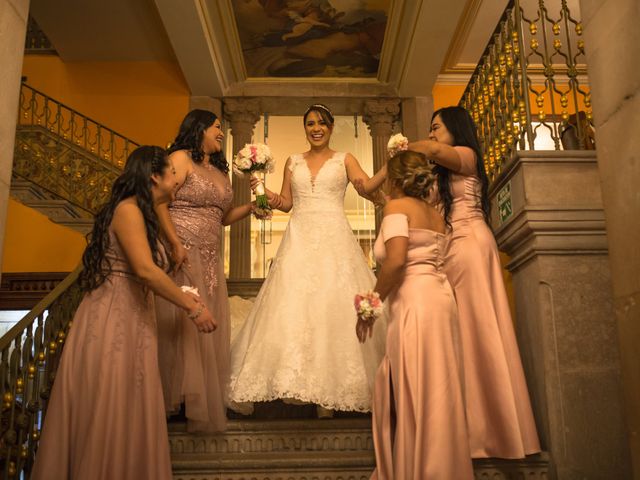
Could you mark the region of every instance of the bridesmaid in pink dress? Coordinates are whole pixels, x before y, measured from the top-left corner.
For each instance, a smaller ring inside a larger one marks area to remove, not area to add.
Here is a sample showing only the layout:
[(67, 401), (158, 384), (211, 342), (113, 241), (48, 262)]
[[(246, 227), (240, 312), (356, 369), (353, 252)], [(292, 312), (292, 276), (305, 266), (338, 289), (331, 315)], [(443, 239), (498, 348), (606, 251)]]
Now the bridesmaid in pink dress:
[[(421, 153), (407, 151), (394, 156), (387, 164), (387, 184), (391, 199), (384, 208), (384, 216), (374, 250), (377, 259), (382, 263), (375, 289), (383, 300), (388, 297), (389, 315), (385, 354), (376, 375), (373, 403), (373, 432), (377, 467), (372, 478), (383, 480), (461, 480), (474, 478), (465, 419), (457, 311), (452, 289), (443, 270), (444, 256), (447, 241), (445, 223), (439, 212), (425, 201), (428, 191), (435, 179), (425, 158)], [(360, 340), (365, 341), (372, 329), (371, 323), (359, 317), (356, 329)]]
[(219, 326), (214, 334), (206, 337), (197, 334), (195, 328), (183, 319), (184, 313), (161, 300), (157, 304), (158, 316), (160, 365), (166, 409), (170, 412), (176, 412), (184, 402), (189, 431), (213, 432), (226, 429), (226, 389), (229, 380), (230, 346), (230, 317), (227, 291), (221, 250), (224, 227), (249, 215), (253, 209), (251, 203), (231, 209), (232, 191), (228, 174), (229, 168), (222, 151), (223, 133), (220, 120), (210, 111), (196, 109), (187, 114), (169, 151), (176, 173), (178, 188), (175, 199), (170, 205), (164, 204), (157, 209), (162, 229), (170, 245), (171, 253), (176, 264), (175, 282), (179, 285), (189, 285), (197, 288), (201, 297), (217, 321)]
[(132, 152), (122, 174), (114, 183), (110, 200), (97, 215), (89, 244), (83, 256), (84, 269), (80, 277), (81, 285), (87, 291), (74, 317), (57, 372), (31, 477), (35, 480), (75, 479), (79, 480), (146, 479), (172, 479), (167, 429), (158, 366), (156, 320), (152, 292), (165, 298), (185, 311), (199, 332), (213, 332), (215, 322), (207, 309), (195, 296), (182, 292), (161, 268), (166, 265), (164, 253), (158, 242), (158, 223), (153, 204), (169, 201), (175, 192), (176, 183), (175, 174), (162, 148), (146, 146)]
[(487, 192), (488, 183), (474, 124), (469, 114), (463, 108), (455, 106), (438, 110), (433, 114), (429, 139), (409, 144), (409, 149), (421, 152), (438, 165), (433, 169), (438, 175), (438, 191), (445, 218), (452, 229), (450, 244), (445, 261), (445, 269), (456, 296), (460, 322), (464, 367), (466, 410), (470, 439), (471, 454), (475, 458), (491, 457), (518, 458), (541, 451), (503, 281), (502, 272), (497, 246), (488, 223), (489, 203)]

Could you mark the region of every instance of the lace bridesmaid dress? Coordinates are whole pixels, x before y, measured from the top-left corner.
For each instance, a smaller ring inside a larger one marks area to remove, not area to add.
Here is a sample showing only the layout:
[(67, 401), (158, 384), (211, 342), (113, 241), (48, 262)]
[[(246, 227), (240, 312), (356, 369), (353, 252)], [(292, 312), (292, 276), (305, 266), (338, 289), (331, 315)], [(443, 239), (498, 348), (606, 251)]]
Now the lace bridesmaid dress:
[(373, 405), (373, 432), (377, 467), (372, 478), (382, 480), (461, 480), (474, 478), (469, 448), (463, 396), (462, 361), (460, 354), (458, 323), (455, 298), (443, 270), (444, 252), (446, 248), (446, 236), (430, 230), (409, 228), (405, 214), (391, 214), (384, 218), (374, 248), (375, 257), (382, 262), (386, 258), (385, 242), (391, 238), (401, 236), (408, 238), (408, 250), (403, 279), (386, 301), (389, 306), (389, 318), (386, 343), (386, 353), (377, 372)]
[(201, 166), (196, 164), (192, 173), (188, 175), (170, 207), (170, 214), (178, 235), (188, 251), (188, 266), (183, 267), (174, 277), (176, 284), (194, 286), (218, 323), (217, 329), (211, 334), (200, 334), (194, 323), (186, 318), (185, 312), (162, 299), (158, 300), (158, 315), (160, 366), (166, 406), (169, 412), (176, 412), (184, 401), (189, 431), (220, 431), (226, 429), (226, 388), (229, 376), (230, 321), (227, 290), (221, 253), (223, 229), (222, 222), (223, 215), (231, 207), (232, 191), (228, 176), (207, 163)]
[(462, 174), (451, 174), (450, 178), (453, 203), (451, 214), (452, 233), (445, 261), (445, 271), (455, 292), (460, 322), (464, 367), (466, 406), (472, 457), (477, 458), (487, 457), (516, 458), (541, 451), (505, 290), (498, 250), (493, 234), (484, 220), (480, 204), (480, 183), (476, 175), (475, 153), (469, 147), (455, 147), (462, 159)]
[(53, 387), (32, 474), (31, 480), (85, 479), (100, 480), (125, 479), (172, 479), (167, 429), (158, 366), (157, 333), (153, 294), (143, 287), (133, 274), (114, 234), (110, 233), (111, 244), (108, 256), (112, 259), (113, 272), (101, 286), (85, 295), (74, 317), (72, 326), (64, 348)]
[(355, 333), (356, 316), (352, 300), (357, 292), (373, 288), (375, 280), (344, 213), (344, 195), (348, 182), (344, 162), (345, 153), (335, 152), (313, 179), (302, 154), (293, 155), (290, 160), (293, 209), (289, 223), (271, 267), (252, 309), (231, 347), (231, 365), (230, 400), (237, 403), (290, 399), (317, 404), (327, 409), (369, 412), (374, 374), (383, 352), (384, 324), (377, 329), (374, 340), (361, 347)]

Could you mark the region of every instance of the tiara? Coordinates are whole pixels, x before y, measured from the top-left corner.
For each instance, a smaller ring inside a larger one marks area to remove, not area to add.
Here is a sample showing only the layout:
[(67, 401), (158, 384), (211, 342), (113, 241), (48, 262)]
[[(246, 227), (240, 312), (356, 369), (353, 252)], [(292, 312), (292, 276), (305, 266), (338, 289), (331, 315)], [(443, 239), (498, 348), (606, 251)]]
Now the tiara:
[(306, 116), (309, 112), (313, 110), (320, 109), (324, 111), (329, 114), (330, 117), (333, 118), (333, 115), (329, 108), (322, 104), (313, 104), (308, 107), (303, 116)]

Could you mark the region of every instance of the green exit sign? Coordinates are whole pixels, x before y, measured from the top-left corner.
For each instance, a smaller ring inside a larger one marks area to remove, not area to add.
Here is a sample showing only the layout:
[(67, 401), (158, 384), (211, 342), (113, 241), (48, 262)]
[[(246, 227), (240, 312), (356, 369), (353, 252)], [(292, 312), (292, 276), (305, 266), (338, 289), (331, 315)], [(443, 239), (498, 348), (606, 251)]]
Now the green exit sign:
[(511, 192), (511, 182), (509, 181), (506, 185), (499, 190), (497, 194), (497, 199), (499, 218), (500, 224), (504, 223), (512, 216), (513, 212)]

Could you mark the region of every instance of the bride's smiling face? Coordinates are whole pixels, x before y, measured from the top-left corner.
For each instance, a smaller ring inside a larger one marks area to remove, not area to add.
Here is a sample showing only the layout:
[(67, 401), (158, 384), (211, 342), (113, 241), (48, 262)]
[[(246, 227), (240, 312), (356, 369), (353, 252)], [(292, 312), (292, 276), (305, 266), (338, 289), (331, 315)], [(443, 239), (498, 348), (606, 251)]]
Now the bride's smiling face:
[(305, 133), (308, 141), (312, 147), (320, 147), (328, 145), (332, 131), (332, 126), (327, 123), (317, 111), (311, 111), (307, 116), (305, 123)]

